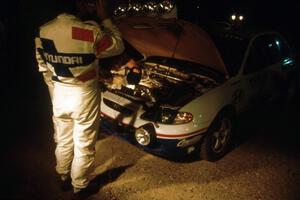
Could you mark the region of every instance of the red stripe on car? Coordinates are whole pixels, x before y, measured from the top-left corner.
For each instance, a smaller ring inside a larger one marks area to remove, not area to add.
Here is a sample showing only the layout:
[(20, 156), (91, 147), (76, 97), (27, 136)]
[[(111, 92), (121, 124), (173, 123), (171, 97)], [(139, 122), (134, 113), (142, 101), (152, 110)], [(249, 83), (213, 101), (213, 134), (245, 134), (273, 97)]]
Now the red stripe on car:
[(173, 138), (182, 137), (191, 136), (197, 134), (203, 133), (203, 132), (207, 131), (208, 128), (205, 128), (198, 130), (194, 132), (183, 134), (155, 134), (159, 137)]
[(94, 37), (93, 32), (92, 30), (84, 29), (76, 27), (72, 27), (72, 39), (84, 41), (92, 42), (94, 41)]
[(97, 54), (99, 54), (104, 51), (112, 45), (112, 39), (108, 36), (106, 35), (102, 37), (100, 41), (96, 44)]

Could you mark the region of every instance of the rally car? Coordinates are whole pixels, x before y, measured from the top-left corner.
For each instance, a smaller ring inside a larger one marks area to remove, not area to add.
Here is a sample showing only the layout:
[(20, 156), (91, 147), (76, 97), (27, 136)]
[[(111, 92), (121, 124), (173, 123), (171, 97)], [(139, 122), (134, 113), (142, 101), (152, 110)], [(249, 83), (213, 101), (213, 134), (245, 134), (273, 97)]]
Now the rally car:
[(117, 23), (128, 46), (137, 51), (142, 55), (136, 62), (140, 77), (137, 82), (123, 81), (119, 87), (108, 87), (102, 94), (101, 108), (102, 118), (101, 126), (106, 132), (116, 134), (126, 139), (135, 145), (153, 154), (164, 156), (184, 155), (198, 152), (203, 160), (214, 161), (220, 159), (228, 152), (232, 140), (234, 127), (234, 119), (243, 111), (259, 104), (276, 100), (283, 95), (288, 96), (293, 93), (289, 90), (288, 83), (292, 82), (296, 64), (287, 41), (277, 32), (254, 31), (244, 31), (229, 29), (206, 31), (198, 26), (184, 20), (172, 19), (162, 19), (142, 17), (129, 17), (120, 19)]

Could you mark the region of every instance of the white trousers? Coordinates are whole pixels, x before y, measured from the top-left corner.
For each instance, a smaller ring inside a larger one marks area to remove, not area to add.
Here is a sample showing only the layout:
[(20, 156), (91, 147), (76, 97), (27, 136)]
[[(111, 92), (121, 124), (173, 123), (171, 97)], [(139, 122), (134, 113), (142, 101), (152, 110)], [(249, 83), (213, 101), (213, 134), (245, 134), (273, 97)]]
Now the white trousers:
[(76, 86), (69, 86), (65, 84), (58, 83), (54, 83), (53, 98), (53, 112), (55, 120), (56, 130), (56, 140), (57, 144), (55, 152), (57, 164), (56, 167), (57, 174), (71, 174), (73, 188), (85, 188), (89, 182), (89, 173), (94, 160), (95, 152), (95, 145), (100, 117), (100, 92), (96, 87), (84, 88)]
[[(54, 84), (52, 80), (52, 73), (48, 72), (45, 72), (43, 73), (44, 81), (46, 84), (48, 88), (50, 98), (52, 106), (53, 104), (53, 96)], [(56, 123), (54, 115), (52, 115), (53, 127), (54, 129), (53, 136), (55, 143), (57, 143), (56, 130)]]

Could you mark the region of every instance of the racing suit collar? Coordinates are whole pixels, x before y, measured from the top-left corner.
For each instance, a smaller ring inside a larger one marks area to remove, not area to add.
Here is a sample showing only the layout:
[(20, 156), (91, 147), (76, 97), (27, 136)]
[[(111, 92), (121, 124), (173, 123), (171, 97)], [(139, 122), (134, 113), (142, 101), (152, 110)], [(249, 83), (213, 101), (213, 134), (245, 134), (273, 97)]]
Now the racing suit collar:
[(72, 19), (76, 19), (78, 18), (74, 15), (66, 13), (62, 13), (58, 15), (57, 18), (67, 18)]

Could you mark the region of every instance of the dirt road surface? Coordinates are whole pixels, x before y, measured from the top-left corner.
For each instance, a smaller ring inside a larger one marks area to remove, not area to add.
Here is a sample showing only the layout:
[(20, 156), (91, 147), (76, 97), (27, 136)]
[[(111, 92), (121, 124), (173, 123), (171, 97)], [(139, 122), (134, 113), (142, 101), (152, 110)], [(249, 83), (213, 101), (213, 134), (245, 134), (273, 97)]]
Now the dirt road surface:
[[(119, 138), (101, 133), (96, 145), (96, 158), (92, 175), (95, 189), (88, 199), (93, 200), (161, 200), (221, 200), (226, 199), (233, 200), (237, 199), (256, 200), (299, 200), (300, 170), (299, 141), (297, 135), (299, 134), (298, 119), (292, 115), (298, 113), (298, 107), (294, 107), (286, 115), (275, 113), (255, 119), (256, 115), (248, 117), (240, 122), (239, 139), (234, 149), (222, 159), (213, 163), (201, 160), (196, 157), (192, 157), (188, 159), (172, 160), (158, 157), (145, 152), (131, 145)], [(30, 124), (36, 124), (29, 129), (34, 133), (14, 143), (2, 156), (1, 173), (1, 192), (0, 199), (22, 199), (37, 200), (68, 199), (72, 192), (60, 192), (55, 180), (55, 171), (54, 144), (52, 138), (49, 110), (45, 109), (35, 112), (36, 116), (43, 116), (29, 120)]]

